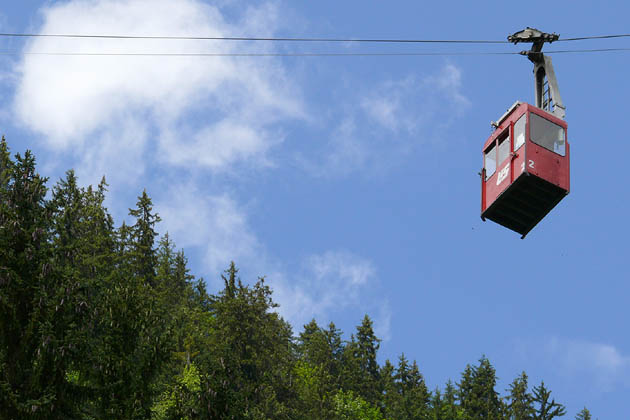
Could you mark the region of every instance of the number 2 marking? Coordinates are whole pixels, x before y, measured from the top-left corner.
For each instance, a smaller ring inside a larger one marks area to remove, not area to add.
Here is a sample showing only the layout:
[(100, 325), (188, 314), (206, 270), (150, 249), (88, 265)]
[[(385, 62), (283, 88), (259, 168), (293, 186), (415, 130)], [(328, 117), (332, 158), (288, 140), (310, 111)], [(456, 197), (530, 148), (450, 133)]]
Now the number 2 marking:
[(528, 163), (528, 167), (532, 169), (534, 169), (535, 162), (533, 160), (529, 160)]

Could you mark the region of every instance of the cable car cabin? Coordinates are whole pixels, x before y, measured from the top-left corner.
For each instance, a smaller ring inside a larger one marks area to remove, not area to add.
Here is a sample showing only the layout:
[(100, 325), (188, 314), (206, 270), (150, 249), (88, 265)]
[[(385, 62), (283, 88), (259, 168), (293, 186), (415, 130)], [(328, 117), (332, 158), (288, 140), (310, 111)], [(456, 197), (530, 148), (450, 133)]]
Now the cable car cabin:
[(566, 122), (543, 110), (527, 103), (516, 102), (495, 124), (496, 129), (483, 146), (482, 192), (481, 215), (483, 220), (489, 219), (522, 235), (522, 238), (569, 193), (570, 182), (569, 151)]

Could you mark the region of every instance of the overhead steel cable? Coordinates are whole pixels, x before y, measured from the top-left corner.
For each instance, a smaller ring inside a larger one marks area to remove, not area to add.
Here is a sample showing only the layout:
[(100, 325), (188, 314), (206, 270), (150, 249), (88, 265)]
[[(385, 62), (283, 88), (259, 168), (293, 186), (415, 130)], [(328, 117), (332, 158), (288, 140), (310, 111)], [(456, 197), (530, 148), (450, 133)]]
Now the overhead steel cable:
[(544, 54), (551, 54), (572, 53), (586, 53), (609, 52), (619, 52), (630, 51), (630, 48), (604, 48), (602, 49), (589, 49), (567, 50), (552, 50), (544, 52)]
[(578, 41), (587, 40), (608, 39), (619, 38), (630, 37), (630, 34), (614, 34), (616, 35), (611, 35), (591, 36), (581, 37), (565, 38), (561, 38), (554, 42), (567, 41)]
[(0, 37), (41, 37), (64, 38), (86, 38), (109, 39), (148, 39), (171, 40), (203, 40), (226, 41), (263, 41), (286, 42), (324, 42), (347, 43), (355, 42), (366, 43), (439, 43), (462, 44), (507, 44), (509, 41), (493, 40), (448, 40), (414, 39), (362, 39), (340, 38), (278, 37), (230, 37), (208, 36), (167, 36), (135, 35), (82, 34), (46, 34), (24, 33), (0, 33)]
[[(284, 42), (338, 42), (349, 43), (353, 42), (366, 43), (430, 43), (463, 44), (506, 44), (510, 41), (498, 40), (470, 40), (426, 39), (408, 39), (364, 38), (337, 38), (315, 37), (233, 37), (211, 36), (178, 36), (156, 35), (124, 35), (102, 34), (72, 34), (68, 33), (48, 34), (26, 33), (0, 33), (0, 37), (20, 37), (24, 38), (35, 37), (70, 38), (124, 39), (194, 40), (237, 41), (261, 41)], [(630, 37), (630, 34), (613, 34), (609, 35), (587, 36), (582, 37), (560, 38), (556, 42), (608, 39)]]
[[(348, 53), (307, 52), (301, 53), (139, 53), (103, 52), (54, 52), (36, 51), (28, 52), (4, 50), (0, 50), (0, 55), (68, 56), (110, 56), (167, 57), (345, 57), (385, 57), (389, 56), (393, 57), (434, 56), (472, 56), (505, 55), (527, 55), (530, 51), (512, 52), (398, 52)], [(545, 54), (582, 53), (615, 52), (629, 52), (630, 48), (608, 48), (604, 49), (555, 50), (546, 51)]]
[(354, 53), (346, 52), (338, 53), (316, 52), (312, 53), (308, 52), (302, 53), (130, 53), (108, 52), (52, 52), (34, 51), (30, 52), (10, 51), (0, 51), (0, 55), (37, 55), (60, 56), (151, 56), (167, 57), (169, 56), (176, 57), (340, 57), (344, 56), (353, 57), (386, 56), (458, 56), (493, 55), (516, 55), (521, 54), (518, 52), (394, 52)]

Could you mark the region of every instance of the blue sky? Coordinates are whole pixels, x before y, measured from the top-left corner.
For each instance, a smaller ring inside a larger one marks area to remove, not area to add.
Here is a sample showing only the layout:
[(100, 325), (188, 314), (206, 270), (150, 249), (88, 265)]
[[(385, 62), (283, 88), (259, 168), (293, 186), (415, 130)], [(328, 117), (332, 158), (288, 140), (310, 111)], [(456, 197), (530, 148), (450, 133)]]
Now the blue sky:
[[(330, 57), (82, 57), (23, 55), (27, 51), (142, 52), (450, 52), (519, 51), (527, 47), (504, 45), (409, 45), (309, 44), (154, 40), (22, 39), (0, 38), (0, 49), (19, 53), (0, 57), (0, 128), (14, 151), (34, 150), (42, 173), (56, 180), (69, 168), (75, 168), (83, 184), (97, 183), (104, 174), (110, 184), (109, 207), (119, 223), (145, 187), (162, 217), (161, 231), (168, 231), (188, 255), (194, 274), (205, 278), (211, 291), (219, 290), (218, 273), (235, 259), (245, 281), (266, 274), (283, 314), (298, 330), (314, 316), (321, 325), (333, 321), (349, 336), (366, 312), (372, 317), (382, 342), (380, 358), (396, 359), (401, 352), (417, 361), (430, 386), (442, 386), (448, 378), (458, 380), (462, 369), (485, 353), (498, 370), (500, 392), (524, 369), (533, 385), (544, 380), (572, 417), (585, 405), (599, 418), (625, 418), (630, 381), (630, 339), (627, 332), (630, 291), (627, 261), (630, 205), (625, 157), (630, 155), (626, 134), (629, 53), (552, 54), (567, 115), (572, 164), (571, 194), (522, 241), (517, 234), (479, 218), (481, 150), (491, 125), (515, 100), (533, 101), (532, 65), (521, 56)], [(517, 3), (493, 2), (335, 2), (156, 0), (43, 1), (4, 2), (0, 9), (0, 32), (163, 35), (458, 39), (501, 40), (528, 25), (566, 37), (627, 33), (628, 3), (571, 1)], [(628, 40), (557, 43), (545, 49), (629, 47)]]

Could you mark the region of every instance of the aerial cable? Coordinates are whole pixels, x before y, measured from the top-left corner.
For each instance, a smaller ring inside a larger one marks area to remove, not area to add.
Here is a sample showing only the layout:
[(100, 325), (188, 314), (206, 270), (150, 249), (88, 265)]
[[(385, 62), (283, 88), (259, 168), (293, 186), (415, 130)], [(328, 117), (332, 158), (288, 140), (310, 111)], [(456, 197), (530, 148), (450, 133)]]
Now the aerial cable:
[[(349, 43), (353, 42), (362, 43), (433, 43), (456, 44), (505, 44), (510, 42), (501, 40), (451, 40), (429, 39), (391, 39), (367, 38), (369, 39), (355, 38), (295, 37), (232, 37), (210, 36), (183, 36), (123, 35), (101, 34), (73, 34), (69, 33), (47, 34), (25, 33), (0, 33), (0, 37), (19, 37), (23, 38), (38, 37), (61, 38), (86, 38), (109, 39), (147, 39), (170, 40), (203, 40), (226, 41), (262, 41), (285, 42), (338, 42)], [(630, 34), (613, 34), (609, 35), (587, 36), (582, 37), (562, 38), (557, 39), (556, 42), (563, 41), (576, 41), (630, 37)]]
[(10, 51), (0, 51), (0, 55), (37, 55), (60, 56), (140, 56), (205, 57), (340, 57), (344, 56), (353, 57), (386, 56), (467, 56), (490, 55), (516, 55), (521, 54), (518, 52), (395, 52), (353, 53), (349, 52), (333, 53), (324, 52), (284, 53), (130, 53), (108, 52), (54, 52), (34, 51), (30, 52)]
[(561, 38), (556, 41), (556, 42), (563, 41), (577, 41), (586, 40), (607, 39), (629, 37), (630, 37), (630, 34), (618, 34), (614, 35), (610, 35), (592, 36), (581, 37), (567, 38)]
[(266, 41), (289, 42), (338, 42), (349, 43), (353, 42), (372, 43), (439, 43), (482, 44), (504, 44), (508, 43), (507, 41), (495, 40), (441, 40), (419, 39), (363, 39), (341, 38), (276, 37), (246, 37), (192, 36), (164, 36), (136, 35), (78, 34), (45, 34), (23, 33), (0, 33), (0, 37), (41, 37), (64, 38), (87, 38), (110, 39), (147, 39), (170, 40), (204, 40), (227, 41)]
[[(526, 55), (531, 53), (530, 51), (512, 52), (411, 52), (341, 52), (337, 53), (329, 52), (298, 52), (276, 53), (186, 53), (152, 53), (132, 52), (128, 53), (118, 52), (58, 52), (34, 51), (0, 50), (0, 55), (66, 56), (112, 56), (165, 57), (402, 57), (425, 56), (468, 56), (511, 55)], [(630, 48), (607, 48), (603, 49), (554, 50), (546, 51), (545, 54), (585, 53), (614, 52), (629, 52)]]

